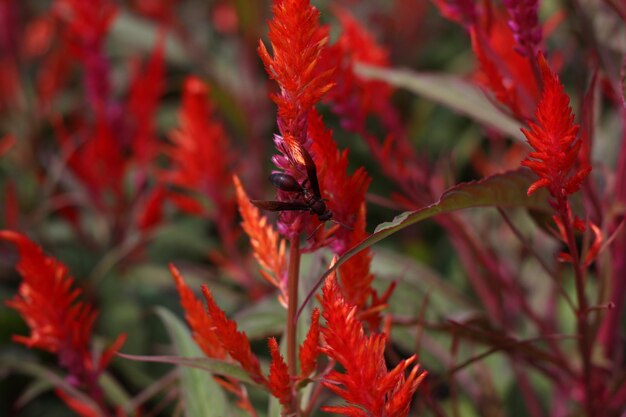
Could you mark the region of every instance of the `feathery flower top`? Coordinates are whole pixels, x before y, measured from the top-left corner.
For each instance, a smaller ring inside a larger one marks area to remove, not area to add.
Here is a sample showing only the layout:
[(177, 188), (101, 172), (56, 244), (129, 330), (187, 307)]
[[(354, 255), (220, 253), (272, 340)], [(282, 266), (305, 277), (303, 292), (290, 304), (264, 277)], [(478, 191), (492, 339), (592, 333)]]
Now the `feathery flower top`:
[[(308, 0), (283, 0), (274, 2), (273, 11), (274, 17), (270, 23), (269, 37), (273, 52), (272, 57), (261, 40), (259, 43), (258, 52), (270, 77), (278, 83), (281, 92), (270, 95), (278, 108), (277, 123), (281, 134), (274, 137), (276, 147), (280, 153), (272, 158), (276, 166), (301, 184), (318, 180), (308, 178), (306, 165), (301, 153), (309, 151), (310, 143), (307, 133), (308, 114), (333, 85), (330, 79), (332, 69), (320, 71), (322, 53), (328, 40), (328, 29), (319, 25), (319, 11), (311, 5)], [(283, 211), (280, 216), (278, 228), (281, 233), (290, 237), (296, 236), (307, 227), (313, 226), (314, 221), (301, 221), (308, 214), (304, 212), (289, 212)], [(278, 190), (278, 199), (282, 201), (294, 201), (294, 193)]]
[[(348, 303), (342, 295), (334, 277), (330, 276), (323, 289), (322, 301), (323, 316), (326, 320), (326, 326), (322, 328), (325, 343), (321, 349), (322, 353), (337, 361), (344, 369), (344, 373), (332, 371), (327, 375), (324, 385), (351, 405), (323, 407), (324, 411), (355, 417), (403, 417), (408, 414), (411, 398), (426, 375), (417, 365), (410, 366), (415, 362), (415, 355), (402, 361), (389, 372), (386, 367), (384, 355), (386, 340), (386, 334), (366, 335), (362, 323), (357, 319), (355, 306)], [(405, 372), (410, 369), (409, 375), (405, 377)]]
[(32, 348), (38, 348), (56, 354), (60, 365), (69, 371), (71, 377), (70, 381), (73, 385), (85, 388), (95, 396), (100, 396), (97, 380), (100, 373), (108, 364), (114, 354), (124, 342), (125, 336), (121, 335), (110, 347), (103, 352), (96, 364), (91, 350), (91, 338), (97, 313), (89, 303), (77, 301), (81, 291), (75, 287), (73, 278), (69, 276), (67, 267), (52, 257), (46, 256), (38, 246), (24, 236), (16, 232), (4, 230), (0, 232), (0, 239), (8, 241), (17, 246), (20, 257), (16, 267), (23, 279), (18, 294), (6, 304), (19, 312), (30, 328), (31, 333), (29, 337), (13, 335), (13, 340)]
[(553, 198), (560, 202), (580, 188), (582, 182), (591, 170), (591, 166), (577, 166), (579, 150), (582, 142), (576, 138), (579, 126), (574, 123), (574, 116), (569, 103), (569, 99), (557, 75), (550, 68), (544, 57), (540, 53), (538, 60), (542, 75), (544, 89), (535, 114), (536, 121), (529, 121), (529, 129), (522, 128), (523, 133), (534, 150), (521, 164), (533, 170), (541, 178), (529, 187), (528, 194), (533, 194), (538, 188), (546, 187)]
[[(223, 192), (231, 188), (231, 177), (229, 167), (231, 156), (225, 131), (221, 123), (212, 117), (213, 107), (209, 97), (209, 88), (202, 80), (196, 77), (190, 76), (184, 81), (182, 105), (178, 115), (180, 126), (172, 131), (169, 135), (174, 144), (167, 152), (172, 161), (172, 169), (165, 174), (167, 182), (183, 189), (191, 189), (209, 197), (215, 205), (221, 216), (226, 217), (230, 221), (234, 216), (234, 199)], [(195, 199), (182, 194), (172, 196), (176, 203), (183, 211), (193, 214), (201, 214), (206, 211), (201, 204)]]
[(316, 69), (320, 62), (320, 57), (328, 38), (328, 29), (319, 25), (319, 11), (309, 4), (309, 0), (277, 0), (273, 7), (274, 18), (270, 23), (269, 37), (273, 51), (272, 57), (261, 40), (259, 44), (258, 51), (268, 73), (280, 86), (280, 93), (271, 96), (278, 107), (279, 129), (283, 135), (291, 135), (303, 145), (305, 141), (307, 113), (333, 85), (329, 82), (330, 71), (319, 73)]

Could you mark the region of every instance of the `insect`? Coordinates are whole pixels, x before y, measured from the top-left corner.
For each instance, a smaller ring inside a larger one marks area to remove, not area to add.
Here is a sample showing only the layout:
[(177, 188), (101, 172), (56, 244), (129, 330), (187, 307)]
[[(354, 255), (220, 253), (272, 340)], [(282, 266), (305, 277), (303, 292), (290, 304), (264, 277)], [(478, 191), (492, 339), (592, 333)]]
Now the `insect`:
[(289, 201), (280, 201), (250, 200), (254, 205), (262, 209), (272, 211), (308, 211), (312, 214), (316, 214), (320, 221), (324, 222), (332, 219), (333, 213), (328, 209), (324, 199), (322, 198), (318, 182), (316, 166), (310, 154), (301, 146), (299, 150), (303, 160), (307, 174), (307, 178), (301, 185), (292, 175), (281, 173), (274, 173), (270, 175), (269, 179), (274, 186), (283, 191), (296, 193), (300, 195), (299, 200)]

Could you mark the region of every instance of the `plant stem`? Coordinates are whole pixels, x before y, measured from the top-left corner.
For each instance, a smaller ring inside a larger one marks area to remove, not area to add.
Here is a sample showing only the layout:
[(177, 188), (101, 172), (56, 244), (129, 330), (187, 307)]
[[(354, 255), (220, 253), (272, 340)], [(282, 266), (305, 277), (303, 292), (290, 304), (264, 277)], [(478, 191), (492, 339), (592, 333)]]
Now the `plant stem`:
[[(288, 304), (286, 333), (287, 343), (287, 363), (289, 374), (294, 378), (297, 374), (297, 321), (298, 299), (299, 276), (300, 256), (300, 242), (299, 235), (290, 239), (290, 246), (288, 276)], [(295, 385), (294, 383), (292, 387), (294, 399), (288, 414), (293, 415), (300, 415), (300, 413)]]
[(586, 406), (588, 415), (591, 417), (595, 416), (595, 402), (593, 396), (593, 379), (591, 359), (591, 350), (589, 328), (587, 321), (588, 313), (588, 304), (585, 292), (585, 280), (574, 235), (572, 214), (568, 202), (558, 205), (565, 208), (560, 213), (561, 220), (566, 233), (568, 248), (571, 256), (575, 274), (575, 283), (578, 306), (576, 314), (578, 341), (579, 350), (582, 358), (583, 368), (582, 382), (585, 387)]

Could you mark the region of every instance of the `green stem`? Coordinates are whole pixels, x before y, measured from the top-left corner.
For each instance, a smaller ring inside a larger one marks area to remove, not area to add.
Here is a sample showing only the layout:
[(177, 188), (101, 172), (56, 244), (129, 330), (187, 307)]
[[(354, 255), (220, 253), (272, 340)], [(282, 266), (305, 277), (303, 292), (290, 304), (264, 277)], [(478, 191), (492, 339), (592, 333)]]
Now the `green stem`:
[[(297, 374), (297, 321), (298, 299), (299, 276), (300, 256), (300, 241), (299, 236), (290, 239), (289, 267), (288, 272), (288, 304), (286, 333), (287, 343), (287, 363), (289, 374), (294, 378)], [(292, 387), (294, 399), (288, 414), (299, 416), (300, 412), (295, 384)]]

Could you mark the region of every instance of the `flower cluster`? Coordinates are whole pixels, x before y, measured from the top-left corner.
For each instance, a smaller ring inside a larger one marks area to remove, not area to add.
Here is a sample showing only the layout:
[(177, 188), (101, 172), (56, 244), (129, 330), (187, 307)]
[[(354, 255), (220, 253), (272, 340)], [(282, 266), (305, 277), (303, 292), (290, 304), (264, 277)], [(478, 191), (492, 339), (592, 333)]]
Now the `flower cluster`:
[[(121, 348), (126, 338), (123, 334), (98, 357), (94, 356), (91, 345), (97, 312), (89, 303), (77, 300), (82, 291), (75, 287), (74, 279), (68, 275), (67, 267), (51, 257), (44, 255), (43, 250), (24, 236), (16, 232), (4, 230), (0, 232), (0, 239), (13, 243), (18, 248), (20, 259), (15, 267), (22, 277), (18, 294), (6, 304), (20, 313), (30, 329), (29, 337), (16, 335), (12, 339), (31, 348), (38, 348), (56, 355), (60, 366), (67, 370), (69, 383), (87, 394), (94, 404), (88, 404), (59, 389), (59, 395), (73, 409), (91, 409), (92, 416), (107, 410), (102, 392), (98, 384), (98, 379), (111, 360), (115, 352)], [(102, 410), (92, 408), (102, 406)]]

